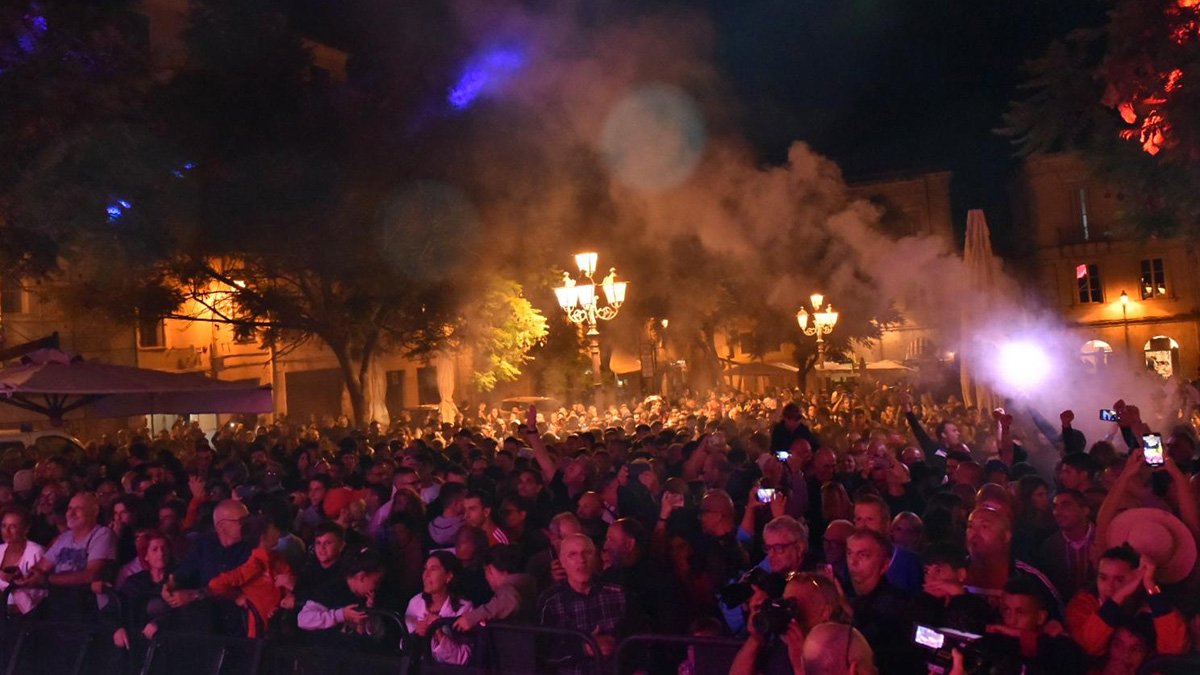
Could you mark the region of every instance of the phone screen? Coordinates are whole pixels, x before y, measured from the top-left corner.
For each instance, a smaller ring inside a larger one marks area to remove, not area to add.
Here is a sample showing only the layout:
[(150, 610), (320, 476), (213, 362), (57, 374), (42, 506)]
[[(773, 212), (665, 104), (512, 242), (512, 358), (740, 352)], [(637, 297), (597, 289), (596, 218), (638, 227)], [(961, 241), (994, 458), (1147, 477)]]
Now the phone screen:
[(1115, 410), (1109, 409), (1099, 409), (1099, 420), (1107, 422), (1118, 422), (1118, 416)]
[(1163, 465), (1164, 461), (1161, 437), (1159, 434), (1147, 434), (1142, 436), (1145, 461), (1148, 465), (1155, 466)]
[(778, 460), (785, 462), (790, 458), (790, 451), (778, 451), (776, 454)]
[(932, 628), (917, 624), (915, 632), (914, 643), (933, 649), (940, 649), (944, 646), (945, 637), (942, 633)]
[(769, 503), (774, 500), (776, 490), (772, 488), (760, 488), (757, 492), (757, 497), (760, 502), (765, 503)]

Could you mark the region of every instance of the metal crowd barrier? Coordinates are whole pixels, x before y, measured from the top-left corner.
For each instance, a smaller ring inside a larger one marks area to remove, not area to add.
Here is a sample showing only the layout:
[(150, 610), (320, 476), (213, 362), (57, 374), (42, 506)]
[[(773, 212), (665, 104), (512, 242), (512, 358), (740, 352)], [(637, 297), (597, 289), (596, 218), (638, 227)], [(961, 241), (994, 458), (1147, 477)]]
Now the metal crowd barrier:
[[(119, 624), (99, 619), (99, 614), (89, 621), (59, 621), (36, 616), (14, 617), (0, 611), (0, 661), (4, 675), (482, 675), (513, 675), (554, 674), (565, 668), (591, 675), (627, 675), (642, 670), (649, 672), (673, 672), (690, 656), (698, 675), (726, 674), (742, 642), (731, 638), (705, 638), (669, 635), (637, 634), (620, 641), (611, 657), (603, 657), (595, 637), (585, 632), (532, 625), (493, 623), (465, 635), (473, 650), (466, 665), (439, 664), (433, 660), (424, 641), (409, 636), (399, 613), (369, 608), (368, 615), (388, 626), (368, 649), (316, 642), (303, 634), (296, 640), (259, 638), (163, 628), (142, 647), (127, 650), (114, 647), (111, 636)], [(1159, 657), (1145, 664), (1139, 673), (1200, 673), (1200, 657)], [(245, 620), (257, 622), (259, 636), (266, 636), (265, 621), (248, 605)], [(118, 617), (122, 617), (119, 594), (107, 593)], [(454, 621), (446, 618), (430, 627), (435, 630)], [(6, 607), (8, 593), (0, 593), (0, 607)]]
[(268, 640), (264, 675), (379, 675), (402, 675), (411, 672), (413, 661), (406, 628), (402, 617), (396, 612), (372, 608), (364, 610), (370, 618), (383, 625), (384, 633), (374, 640), (370, 650), (360, 651), (327, 643), (315, 643), (302, 637), (297, 641)]
[[(46, 596), (39, 604), (39, 609), (49, 604), (76, 605), (77, 613), (68, 620), (47, 620), (40, 617), (36, 608), (29, 616), (9, 616), (7, 609), (8, 598), (14, 587), (10, 585), (0, 596), (0, 661), (3, 665), (5, 675), (106, 675), (119, 674), (132, 675), (132, 663), (127, 653), (113, 645), (111, 637), (115, 627), (104, 620), (97, 605), (97, 596), (88, 588), (45, 588)], [(121, 598), (115, 593), (107, 590), (104, 594), (117, 616), (121, 616)]]
[(1192, 675), (1200, 672), (1200, 654), (1187, 654), (1185, 655), (1170, 655), (1156, 656), (1149, 659), (1138, 669), (1138, 675)]
[(637, 634), (624, 638), (617, 646), (613, 660), (613, 675), (626, 675), (649, 668), (648, 672), (676, 672), (679, 665), (686, 659), (690, 658), (694, 666), (693, 672), (697, 675), (727, 675), (737, 654), (744, 641), (735, 638), (703, 637), (657, 634)]

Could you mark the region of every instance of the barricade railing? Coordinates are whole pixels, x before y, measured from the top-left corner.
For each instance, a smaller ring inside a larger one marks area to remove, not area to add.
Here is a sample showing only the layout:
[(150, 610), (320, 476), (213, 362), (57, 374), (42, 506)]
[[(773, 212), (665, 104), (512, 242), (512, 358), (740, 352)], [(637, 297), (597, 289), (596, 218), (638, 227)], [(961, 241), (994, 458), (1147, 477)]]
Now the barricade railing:
[[(111, 636), (118, 624), (100, 621), (85, 624), (38, 618), (2, 618), (0, 649), (4, 675), (25, 675), (32, 671), (22, 667), (22, 653), (36, 634), (46, 637), (39, 650), (58, 654), (56, 675), (86, 675), (90, 673), (139, 673), (143, 675), (184, 672), (197, 675), (369, 675), (376, 673), (436, 675), (525, 675), (531, 673), (555, 673), (562, 667), (585, 673), (627, 675), (638, 671), (657, 672), (666, 669), (673, 673), (684, 659), (691, 658), (695, 674), (726, 673), (742, 642), (735, 639), (637, 633), (620, 641), (609, 658), (604, 656), (594, 636), (581, 631), (532, 625), (492, 623), (461, 635), (473, 647), (469, 661), (463, 666), (436, 663), (421, 640), (410, 640), (401, 615), (382, 609), (367, 609), (368, 616), (391, 627), (380, 641), (378, 651), (342, 649), (303, 638), (294, 642), (233, 635), (219, 635), (164, 629), (149, 640), (144, 653), (116, 649)], [(1200, 656), (1154, 658), (1139, 673), (1200, 673)], [(266, 623), (251, 605), (245, 607), (246, 619), (264, 628)], [(443, 618), (430, 626), (431, 632), (450, 625), (454, 618)], [(108, 591), (109, 602), (120, 603), (120, 596)], [(0, 603), (7, 603), (7, 592), (0, 594)], [(117, 604), (116, 616), (124, 616)]]
[(728, 673), (733, 662), (744, 641), (735, 638), (709, 637), (657, 634), (635, 634), (625, 638), (618, 643), (613, 658), (613, 675), (626, 675), (637, 672), (676, 672), (679, 665), (686, 659), (691, 660), (693, 673), (697, 675), (724, 675)]
[[(0, 596), (0, 607), (3, 611), (0, 627), (0, 659), (5, 675), (30, 675), (40, 673), (59, 675), (80, 675), (86, 673), (129, 673), (131, 668), (130, 656), (112, 643), (111, 636), (116, 624), (106, 621), (97, 604), (99, 596), (103, 596), (111, 607), (110, 614), (122, 616), (121, 597), (107, 588), (94, 593), (90, 587), (15, 587), (11, 584)], [(29, 615), (9, 615), (7, 605), (11, 592), (33, 590), (45, 593), (38, 605)], [(79, 613), (68, 620), (44, 618), (40, 611), (46, 603), (53, 604), (61, 601), (64, 606), (78, 602)]]
[(1185, 655), (1162, 655), (1153, 657), (1144, 662), (1137, 671), (1138, 675), (1191, 675), (1200, 672), (1200, 654), (1187, 654)]
[(311, 640), (311, 636), (301, 635), (300, 640), (291, 641), (272, 639), (268, 641), (264, 675), (372, 675), (376, 673), (391, 675), (411, 673), (408, 634), (402, 617), (396, 612), (375, 608), (363, 610), (371, 620), (384, 627), (384, 632), (371, 650), (356, 650)]
[(605, 672), (607, 662), (595, 637), (582, 631), (534, 625), (491, 623), (483, 627), (480, 637), (475, 641), (475, 653), (469, 665), (495, 675), (555, 672), (562, 667), (587, 673)]
[[(240, 606), (231, 601), (219, 598), (204, 598), (173, 609), (153, 619), (160, 627), (148, 644), (141, 662), (140, 675), (153, 675), (160, 672), (175, 675), (258, 675), (264, 655), (266, 624), (261, 614), (253, 604), (248, 602)], [(203, 624), (182, 629), (168, 627), (173, 619), (188, 614)], [(230, 630), (230, 627), (212, 623), (230, 615), (237, 607), (236, 613), (243, 620), (240, 629)], [(252, 624), (257, 627), (256, 638), (247, 637)], [(219, 633), (212, 629), (221, 627), (229, 632)]]

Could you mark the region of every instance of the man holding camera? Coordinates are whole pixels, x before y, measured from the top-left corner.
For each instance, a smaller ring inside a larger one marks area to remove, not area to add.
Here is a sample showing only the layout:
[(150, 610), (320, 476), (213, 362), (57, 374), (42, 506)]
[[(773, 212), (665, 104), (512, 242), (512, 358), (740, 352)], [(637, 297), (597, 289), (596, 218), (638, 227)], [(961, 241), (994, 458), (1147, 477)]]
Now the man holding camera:
[[(763, 590), (749, 582), (749, 576), (757, 570), (778, 575), (785, 579), (789, 574), (801, 571), (808, 549), (809, 531), (804, 523), (789, 516), (780, 516), (769, 521), (763, 530), (763, 545), (766, 555), (754, 568), (742, 576), (738, 584), (732, 584), (723, 591), (720, 608), (728, 626), (734, 635), (740, 635), (746, 628), (746, 610), (749, 604), (756, 604), (768, 599)], [(739, 593), (740, 588), (749, 593), (748, 600), (744, 598), (745, 593)]]

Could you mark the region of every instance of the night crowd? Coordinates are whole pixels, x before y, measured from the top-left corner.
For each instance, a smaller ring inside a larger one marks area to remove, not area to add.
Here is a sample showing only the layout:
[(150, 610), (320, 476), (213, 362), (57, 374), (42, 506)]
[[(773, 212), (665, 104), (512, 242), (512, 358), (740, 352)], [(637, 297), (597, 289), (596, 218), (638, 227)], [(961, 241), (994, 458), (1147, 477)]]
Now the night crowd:
[[(816, 396), (784, 390), (768, 396), (734, 393), (647, 399), (599, 411), (580, 405), (554, 410), (477, 408), (451, 424), (408, 418), (358, 431), (342, 419), (309, 424), (227, 425), (209, 436), (185, 421), (158, 433), (125, 431), (88, 442), (85, 452), (35, 458), (12, 451), (0, 458), (0, 581), (10, 613), (56, 619), (85, 612), (110, 625), (117, 647), (144, 645), (160, 631), (198, 627), (248, 637), (281, 636), (348, 650), (375, 648), (387, 633), (370, 609), (391, 609), (402, 615), (409, 634), (439, 664), (471, 664), (481, 626), (503, 622), (572, 629), (591, 635), (601, 654), (557, 641), (544, 660), (558, 673), (591, 672), (629, 634), (659, 633), (744, 639), (731, 673), (1094, 673), (1131, 675), (1152, 656), (1190, 653), (1200, 634), (1196, 536), (1200, 531), (1197, 444), (1190, 410), (1145, 410), (1118, 400), (1105, 438), (1085, 438), (1070, 410), (1047, 417), (1027, 406), (985, 411), (901, 388), (876, 386)], [(641, 672), (693, 674), (699, 650), (648, 655)], [(1162, 453), (1145, 449), (1152, 431), (1161, 434)]]

